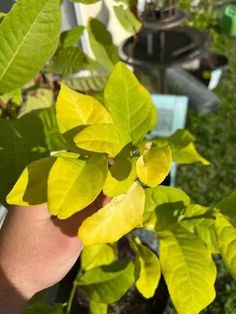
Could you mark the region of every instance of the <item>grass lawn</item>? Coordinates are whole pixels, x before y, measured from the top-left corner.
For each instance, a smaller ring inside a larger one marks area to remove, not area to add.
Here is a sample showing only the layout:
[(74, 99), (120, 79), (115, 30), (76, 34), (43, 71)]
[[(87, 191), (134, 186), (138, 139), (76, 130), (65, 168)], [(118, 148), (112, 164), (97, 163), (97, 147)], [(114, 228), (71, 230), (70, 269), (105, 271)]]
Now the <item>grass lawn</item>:
[(198, 149), (212, 164), (208, 167), (198, 165), (182, 166), (178, 168), (177, 185), (187, 192), (191, 197), (194, 202), (204, 205), (209, 205), (221, 199), (231, 192), (236, 189), (236, 39), (229, 39), (222, 36), (219, 36), (212, 50), (225, 54), (229, 59), (230, 64), (221, 84), (215, 92), (221, 97), (221, 105), (217, 111), (204, 116), (199, 116), (196, 112), (189, 110), (187, 121), (187, 128), (196, 136)]

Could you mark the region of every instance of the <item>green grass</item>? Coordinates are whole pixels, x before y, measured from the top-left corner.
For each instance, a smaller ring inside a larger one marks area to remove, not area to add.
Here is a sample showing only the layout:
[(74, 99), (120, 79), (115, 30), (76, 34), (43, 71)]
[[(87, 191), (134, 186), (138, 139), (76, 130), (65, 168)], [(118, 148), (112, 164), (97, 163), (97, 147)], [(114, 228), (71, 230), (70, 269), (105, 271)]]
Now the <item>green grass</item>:
[[(188, 114), (187, 123), (187, 128), (196, 136), (198, 149), (212, 164), (208, 167), (204, 167), (200, 165), (181, 166), (178, 170), (177, 177), (177, 185), (187, 192), (191, 197), (194, 202), (205, 205), (212, 205), (223, 198), (236, 189), (236, 39), (231, 39), (220, 36), (215, 36), (215, 41), (213, 49), (225, 55), (229, 58), (229, 66), (221, 84), (216, 91), (221, 100), (220, 106), (218, 110), (205, 116), (200, 116), (195, 112), (190, 110)], [(217, 296), (215, 300), (204, 313), (211, 314), (236, 314), (236, 284), (225, 269), (220, 259), (217, 259), (218, 275), (216, 286)], [(172, 307), (167, 314), (175, 313)]]
[(208, 167), (198, 165), (182, 166), (178, 168), (177, 185), (185, 190), (191, 197), (194, 202), (206, 205), (213, 204), (227, 195), (236, 189), (236, 39), (230, 39), (222, 36), (218, 36), (213, 49), (228, 56), (229, 60), (229, 66), (220, 86), (216, 91), (222, 101), (217, 111), (204, 116), (199, 116), (196, 112), (189, 110), (187, 121), (187, 128), (196, 136), (198, 149), (212, 164)]

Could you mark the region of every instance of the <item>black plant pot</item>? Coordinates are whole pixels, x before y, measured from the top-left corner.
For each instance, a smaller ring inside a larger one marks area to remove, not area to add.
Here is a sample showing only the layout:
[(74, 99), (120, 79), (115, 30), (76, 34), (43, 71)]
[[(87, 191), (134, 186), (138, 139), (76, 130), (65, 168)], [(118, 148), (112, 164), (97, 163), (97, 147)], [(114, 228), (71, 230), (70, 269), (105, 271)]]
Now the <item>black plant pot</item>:
[(218, 54), (214, 53), (209, 53), (201, 58), (200, 62), (200, 66), (198, 70), (190, 72), (211, 90), (215, 89), (219, 84), (222, 78), (226, 68), (228, 64), (228, 59), (223, 55)]

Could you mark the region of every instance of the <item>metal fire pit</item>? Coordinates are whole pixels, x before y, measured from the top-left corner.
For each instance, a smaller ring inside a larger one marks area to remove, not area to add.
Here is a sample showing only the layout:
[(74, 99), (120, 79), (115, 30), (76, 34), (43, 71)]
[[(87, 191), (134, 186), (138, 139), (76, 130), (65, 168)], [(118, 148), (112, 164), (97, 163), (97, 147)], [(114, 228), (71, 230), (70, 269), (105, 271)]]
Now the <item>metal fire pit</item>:
[(182, 25), (185, 19), (185, 13), (176, 8), (176, 0), (155, 0), (151, 1), (146, 1), (145, 9), (140, 17), (143, 22), (143, 26), (140, 32), (134, 36), (127, 39), (119, 48), (119, 54), (122, 60), (128, 64), (132, 65), (136, 71), (159, 71), (159, 93), (167, 93), (166, 78), (166, 69), (171, 66), (178, 64), (183, 64), (198, 58), (202, 54), (206, 51), (210, 44), (210, 41), (207, 34), (192, 28), (182, 27)]

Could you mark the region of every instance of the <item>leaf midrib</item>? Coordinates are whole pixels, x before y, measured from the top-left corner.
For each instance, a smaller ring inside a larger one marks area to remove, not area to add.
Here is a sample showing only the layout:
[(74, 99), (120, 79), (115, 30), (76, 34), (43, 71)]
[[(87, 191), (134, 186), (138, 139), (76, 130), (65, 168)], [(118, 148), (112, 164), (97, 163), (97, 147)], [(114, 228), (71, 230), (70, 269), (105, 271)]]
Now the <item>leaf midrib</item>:
[(7, 66), (0, 77), (0, 82), (1, 82), (8, 71), (11, 65), (13, 64), (16, 57), (19, 51), (22, 47), (30, 33), (32, 28), (33, 28), (35, 24), (41, 15), (42, 13), (43, 8), (45, 7), (48, 2), (48, 0), (42, 5), (42, 6), (39, 12), (35, 18), (29, 29), (24, 36), (22, 41), (16, 50), (9, 62)]

